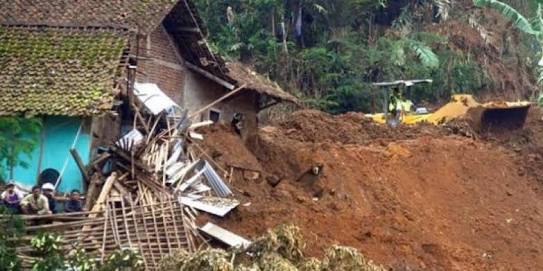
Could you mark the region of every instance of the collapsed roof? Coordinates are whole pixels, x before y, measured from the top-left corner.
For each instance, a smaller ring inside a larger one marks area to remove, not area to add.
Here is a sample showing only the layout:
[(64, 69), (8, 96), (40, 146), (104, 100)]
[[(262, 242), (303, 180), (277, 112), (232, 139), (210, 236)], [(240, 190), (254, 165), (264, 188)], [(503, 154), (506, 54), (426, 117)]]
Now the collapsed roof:
[(228, 70), (227, 75), (231, 78), (238, 82), (238, 84), (246, 84), (246, 88), (254, 90), (263, 95), (274, 97), (283, 101), (286, 101), (294, 103), (298, 103), (297, 98), (285, 91), (276, 83), (252, 70), (248, 66), (238, 62), (229, 62), (225, 64)]

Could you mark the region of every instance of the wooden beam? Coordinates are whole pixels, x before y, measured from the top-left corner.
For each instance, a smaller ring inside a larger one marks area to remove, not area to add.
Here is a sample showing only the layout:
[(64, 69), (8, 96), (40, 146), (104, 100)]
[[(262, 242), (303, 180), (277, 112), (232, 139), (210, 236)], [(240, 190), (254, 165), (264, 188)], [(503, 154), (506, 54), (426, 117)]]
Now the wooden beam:
[(230, 90), (231, 90), (235, 89), (235, 85), (232, 84), (226, 81), (195, 65), (187, 61), (185, 63), (188, 68), (217, 83), (225, 87)]
[(245, 89), (246, 84), (243, 84), (243, 85), (234, 90), (231, 91), (221, 97), (213, 102), (196, 111), (189, 115), (189, 119), (191, 119), (196, 116), (197, 116), (203, 112), (221, 102), (237, 93), (242, 90)]
[(90, 210), (92, 205), (93, 205), (95, 193), (98, 192), (98, 186), (100, 182), (100, 174), (96, 173), (92, 176), (88, 188), (86, 192), (84, 209), (86, 210)]
[(70, 151), (70, 152), (76, 163), (81, 173), (84, 180), (84, 183), (85, 191), (88, 186), (90, 182), (90, 178), (86, 169), (86, 167), (83, 162), (80, 155), (79, 154), (75, 148), (71, 148)]
[(276, 100), (275, 100), (271, 102), (266, 104), (266, 105), (261, 106), (263, 107), (259, 107), (258, 111), (261, 111), (273, 106), (279, 104), (280, 102)]

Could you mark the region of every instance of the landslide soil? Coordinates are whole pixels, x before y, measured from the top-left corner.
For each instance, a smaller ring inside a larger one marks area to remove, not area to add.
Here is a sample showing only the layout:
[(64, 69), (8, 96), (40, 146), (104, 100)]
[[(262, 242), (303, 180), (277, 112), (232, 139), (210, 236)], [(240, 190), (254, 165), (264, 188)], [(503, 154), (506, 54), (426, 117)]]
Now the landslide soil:
[[(394, 130), (368, 122), (359, 114), (332, 116), (316, 111), (301, 111), (293, 115), (288, 121), (262, 128), (246, 149), (239, 138), (224, 127), (214, 127), (204, 131), (206, 140), (202, 145), (227, 172), (233, 165), (231, 184), (242, 204), (225, 218), (209, 218), (218, 224), (239, 234), (250, 238), (258, 236), (278, 224), (293, 223), (302, 228), (308, 244), (304, 253), (310, 256), (321, 256), (323, 249), (335, 243), (355, 247), (372, 259), (394, 270), (543, 270), (543, 205), (541, 161), (541, 141), (543, 134), (540, 112), (531, 112), (525, 129), (502, 134), (483, 135), (474, 139), (452, 134), (449, 129), (426, 125), (403, 127)], [(317, 177), (309, 170), (315, 166), (323, 166)], [(255, 177), (254, 170), (262, 172)]]

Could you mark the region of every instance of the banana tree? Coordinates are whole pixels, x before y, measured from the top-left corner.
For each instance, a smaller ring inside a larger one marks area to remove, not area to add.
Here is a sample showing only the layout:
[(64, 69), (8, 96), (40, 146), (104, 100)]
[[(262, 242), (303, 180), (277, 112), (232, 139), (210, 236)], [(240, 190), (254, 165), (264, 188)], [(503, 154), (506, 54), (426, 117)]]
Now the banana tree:
[[(527, 18), (518, 11), (506, 3), (496, 0), (474, 0), (474, 5), (481, 7), (488, 7), (492, 8), (511, 20), (512, 24), (521, 31), (535, 38), (540, 45), (540, 48), (543, 48), (543, 7), (542, 9), (543, 0), (533, 0), (538, 7), (535, 16), (532, 18)], [(543, 85), (543, 51), (538, 53), (541, 57), (537, 64), (538, 76), (538, 83)], [(543, 102), (543, 97), (540, 93), (540, 102)]]

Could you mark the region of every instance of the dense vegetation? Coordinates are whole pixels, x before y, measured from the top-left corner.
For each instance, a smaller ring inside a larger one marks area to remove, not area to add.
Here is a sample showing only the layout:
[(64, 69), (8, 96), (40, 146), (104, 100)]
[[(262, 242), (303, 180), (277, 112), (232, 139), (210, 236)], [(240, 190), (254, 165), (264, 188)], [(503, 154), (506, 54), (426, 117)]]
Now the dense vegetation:
[(1, 181), (11, 178), (13, 168), (17, 166), (27, 167), (28, 165), (21, 159), (24, 155), (29, 156), (32, 152), (38, 143), (39, 132), (42, 124), (40, 118), (10, 117), (0, 117), (0, 181)]
[[(324, 110), (335, 113), (350, 111), (379, 111), (382, 92), (370, 83), (401, 79), (434, 79), (434, 84), (416, 86), (407, 96), (419, 104), (434, 103), (448, 98), (452, 92), (476, 93), (492, 88), (495, 83), (489, 77), (484, 64), (476, 60), (478, 52), (474, 50), (459, 50), (451, 44), (447, 37), (432, 31), (432, 27), (452, 19), (477, 29), (478, 23), (460, 7), (474, 4), (470, 1), (450, 0), (389, 1), (385, 0), (339, 0), (335, 1), (317, 0), (228, 0), (224, 1), (196, 0), (197, 6), (210, 32), (209, 38), (214, 50), (229, 58), (254, 65), (259, 72), (266, 74), (287, 89), (294, 91), (310, 104)], [(517, 58), (532, 63), (533, 59), (526, 60), (533, 52), (514, 52)], [(526, 10), (531, 10), (530, 1), (510, 1), (521, 5)], [(532, 41), (526, 38), (527, 45)]]

